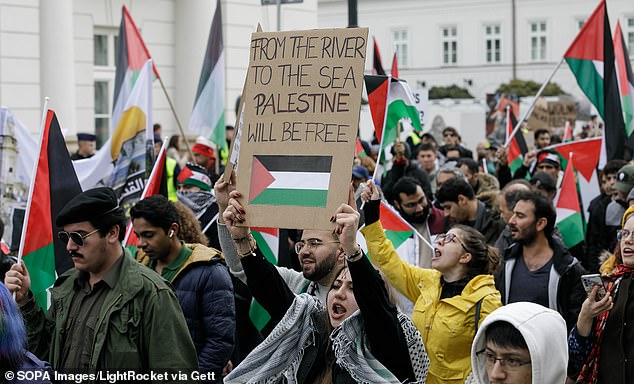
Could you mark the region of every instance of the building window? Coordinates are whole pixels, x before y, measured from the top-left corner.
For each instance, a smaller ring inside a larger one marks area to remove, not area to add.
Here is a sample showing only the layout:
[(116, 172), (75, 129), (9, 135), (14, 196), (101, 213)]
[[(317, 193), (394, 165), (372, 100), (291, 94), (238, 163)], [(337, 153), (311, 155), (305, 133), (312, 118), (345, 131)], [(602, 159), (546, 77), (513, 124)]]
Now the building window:
[(530, 29), (531, 55), (531, 61), (542, 61), (546, 60), (547, 42), (547, 27), (546, 22), (535, 22), (530, 24)]
[(101, 28), (97, 27), (93, 36), (94, 93), (94, 127), (97, 138), (97, 147), (99, 148), (107, 140), (110, 135), (110, 128), (115, 75), (117, 59), (118, 37), (117, 38), (118, 28)]
[(458, 42), (457, 37), (457, 27), (453, 26), (454, 27), (448, 27), (442, 28), (442, 36), (443, 64), (446, 65), (453, 65), (457, 64), (457, 46)]
[(408, 67), (408, 32), (404, 29), (399, 30), (393, 30), (393, 44), (396, 51), (397, 59), (399, 67)]
[(634, 17), (631, 17), (627, 19), (627, 48), (630, 52), (630, 58), (634, 60)]
[(486, 63), (501, 63), (501, 28), (499, 24), (494, 24), (485, 26), (486, 55)]

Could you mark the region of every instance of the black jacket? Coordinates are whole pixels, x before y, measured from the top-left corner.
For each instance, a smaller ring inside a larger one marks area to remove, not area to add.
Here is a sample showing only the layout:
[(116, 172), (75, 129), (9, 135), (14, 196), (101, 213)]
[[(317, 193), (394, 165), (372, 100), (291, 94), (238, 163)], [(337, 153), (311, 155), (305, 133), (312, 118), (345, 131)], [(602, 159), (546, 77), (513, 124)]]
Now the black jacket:
[(414, 178), (419, 182), (424, 193), (427, 199), (431, 200), (433, 196), (429, 179), (426, 173), (416, 165), (409, 161), (408, 164), (394, 164), (391, 170), (387, 172), (382, 182), (383, 190), (386, 195), (394, 199), (398, 199), (398, 196), (393, 196), (393, 187), (396, 182), (405, 176)]
[[(553, 267), (559, 280), (557, 284), (556, 292), (552, 293), (556, 296), (556, 308), (550, 308), (558, 311), (565, 320), (569, 331), (575, 325), (583, 302), (587, 297), (580, 278), (586, 272), (577, 259), (574, 258), (560, 241), (555, 239), (549, 239), (549, 244), (553, 252)], [(508, 304), (508, 289), (510, 289), (513, 268), (517, 259), (523, 256), (523, 246), (518, 243), (514, 243), (504, 251), (502, 263), (495, 274), (495, 284), (502, 296), (502, 301), (504, 305)]]
[[(359, 260), (347, 263), (354, 284), (354, 294), (362, 316), (367, 337), (372, 354), (402, 382), (416, 381), (411, 363), (407, 344), (397, 316), (397, 309), (389, 300), (385, 285), (367, 257), (363, 257)], [(266, 261), (260, 250), (256, 248), (256, 255), (244, 257), (241, 261), (247, 278), (248, 285), (254, 297), (269, 313), (273, 322), (278, 323), (283, 317), (293, 302), (295, 297), (273, 265)], [(298, 372), (298, 383), (312, 383), (322, 372), (330, 352), (329, 344), (330, 330), (327, 312), (319, 312), (319, 319), (313, 318), (316, 332), (314, 342), (306, 348)], [(336, 364), (332, 364), (332, 383), (355, 383), (347, 371)]]
[(616, 227), (606, 225), (605, 216), (608, 204), (612, 201), (610, 196), (602, 194), (591, 202), (589, 209), (589, 219), (587, 225), (586, 236), (587, 250), (585, 259), (581, 260), (585, 268), (592, 273), (598, 273), (600, 264), (599, 258), (604, 250), (611, 251), (614, 249), (616, 236)]

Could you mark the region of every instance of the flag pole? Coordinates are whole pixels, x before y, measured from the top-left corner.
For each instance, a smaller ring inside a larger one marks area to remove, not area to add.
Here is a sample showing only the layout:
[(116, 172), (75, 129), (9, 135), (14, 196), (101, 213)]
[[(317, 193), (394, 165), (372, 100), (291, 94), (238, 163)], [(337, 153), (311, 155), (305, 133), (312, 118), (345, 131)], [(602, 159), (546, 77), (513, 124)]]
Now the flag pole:
[[(39, 162), (43, 139), (47, 113), (48, 109), (48, 104), (50, 99), (47, 95), (44, 100), (40, 129), (40, 137), (36, 161), (34, 162), (32, 172), (31, 181), (24, 219), (21, 234), (17, 260), (18, 266), (22, 263), (25, 241), (33, 195)], [(16, 300), (16, 292), (13, 292), (13, 299)]]
[[(151, 181), (154, 180), (157, 170), (157, 166), (163, 154), (167, 149), (168, 141), (168, 137), (166, 136), (163, 141), (162, 145), (157, 157), (154, 165), (144, 187), (142, 194), (139, 200), (143, 200), (147, 195)], [(128, 241), (132, 231), (133, 226), (131, 220), (128, 225), (124, 239), (121, 246), (125, 247)]]
[(161, 77), (158, 77), (158, 79), (164, 94), (165, 95), (171, 110), (176, 121), (177, 125), (185, 143), (188, 152), (191, 160), (193, 161), (194, 157), (193, 154), (179, 118), (175, 110), (175, 108), (168, 93)]
[(564, 61), (563, 56), (561, 59), (549, 75), (538, 91), (529, 107), (523, 115), (517, 122), (515, 127), (511, 134), (507, 136), (506, 143), (504, 144), (504, 148), (507, 149), (511, 141), (519, 129), (521, 125), (531, 114), (538, 99), (546, 87), (550, 82), (561, 65)]

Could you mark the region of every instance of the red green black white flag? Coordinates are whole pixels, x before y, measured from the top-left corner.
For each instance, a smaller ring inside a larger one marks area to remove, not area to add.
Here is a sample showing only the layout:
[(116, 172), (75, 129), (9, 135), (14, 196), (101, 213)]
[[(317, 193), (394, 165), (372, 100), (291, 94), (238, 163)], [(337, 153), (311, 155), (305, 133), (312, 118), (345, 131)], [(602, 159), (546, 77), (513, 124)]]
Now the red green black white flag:
[(615, 53), (607, 10), (606, 1), (602, 0), (584, 25), (564, 56), (580, 87), (598, 111), (605, 123), (605, 143), (608, 161), (614, 159), (623, 159), (625, 150), (626, 134), (618, 88), (618, 84), (615, 67)]
[(249, 194), (249, 204), (281, 206), (325, 207), (327, 203), (332, 163), (332, 156), (275, 155), (254, 155), (252, 161), (251, 180)]
[(634, 129), (634, 78), (629, 57), (629, 54), (621, 28), (620, 23), (617, 21), (616, 29), (614, 37), (614, 46), (617, 76), (624, 118), (624, 122), (627, 135), (629, 137)]
[[(512, 175), (522, 164), (524, 155), (529, 151), (521, 129), (519, 129), (514, 136), (509, 144), (507, 156), (508, 164)], [(511, 135), (517, 123), (514, 115), (510, 107), (507, 107), (506, 120), (506, 131), (507, 137)]]
[(82, 191), (74, 169), (57, 119), (54, 111), (48, 110), (45, 119), (37, 164), (31, 185), (30, 197), (28, 202), (19, 254), (22, 258), (29, 272), (31, 280), (31, 289), (38, 304), (45, 311), (49, 306), (47, 290), (55, 282), (56, 277), (72, 267), (72, 262), (66, 250), (66, 245), (57, 240), (57, 233), (63, 229), (55, 226), (55, 220), (58, 214), (67, 203)]

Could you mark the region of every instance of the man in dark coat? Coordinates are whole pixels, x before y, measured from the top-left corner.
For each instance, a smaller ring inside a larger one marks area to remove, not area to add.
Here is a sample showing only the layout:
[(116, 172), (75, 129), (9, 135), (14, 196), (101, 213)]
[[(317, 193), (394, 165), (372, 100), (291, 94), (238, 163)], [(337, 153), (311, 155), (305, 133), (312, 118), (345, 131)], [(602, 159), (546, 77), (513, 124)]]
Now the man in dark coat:
[(138, 244), (143, 253), (137, 255), (137, 259), (154, 270), (174, 286), (198, 355), (199, 370), (205, 373), (214, 372), (216, 378), (220, 379), (223, 369), (229, 360), (234, 346), (235, 322), (235, 314), (232, 282), (227, 268), (223, 265), (220, 252), (200, 244), (185, 244), (179, 239), (180, 219), (174, 205), (162, 195), (154, 195), (138, 202), (130, 211), (135, 233), (139, 239)]
[(496, 286), (502, 296), (502, 304), (525, 301), (543, 305), (559, 312), (566, 321), (569, 331), (576, 322), (582, 304), (586, 297), (580, 278), (585, 272), (578, 260), (572, 257), (561, 241), (553, 236), (556, 218), (556, 211), (545, 196), (533, 191), (518, 191), (513, 213), (508, 223), (514, 242), (504, 253), (502, 262), (495, 275)]

